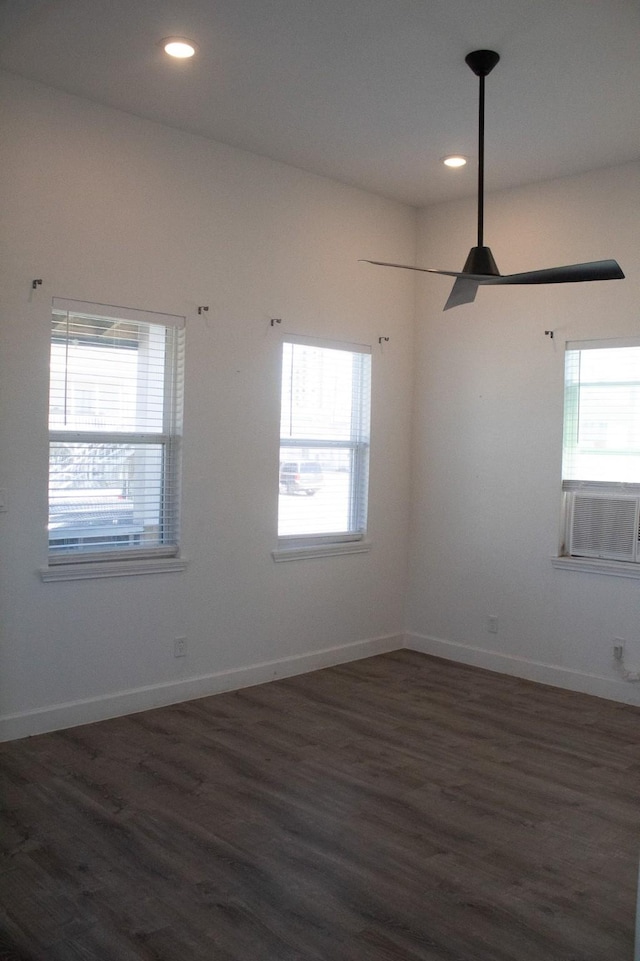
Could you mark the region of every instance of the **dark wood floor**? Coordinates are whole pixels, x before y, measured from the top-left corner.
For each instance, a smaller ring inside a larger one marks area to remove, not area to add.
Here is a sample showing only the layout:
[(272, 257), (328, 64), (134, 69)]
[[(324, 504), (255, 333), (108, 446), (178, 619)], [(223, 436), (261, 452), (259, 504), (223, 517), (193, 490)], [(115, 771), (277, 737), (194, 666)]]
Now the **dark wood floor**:
[(640, 710), (402, 651), (229, 694), (1, 745), (5, 805), (0, 876), (0, 926), (27, 958), (42, 961), (414, 961), (631, 961), (640, 831)]

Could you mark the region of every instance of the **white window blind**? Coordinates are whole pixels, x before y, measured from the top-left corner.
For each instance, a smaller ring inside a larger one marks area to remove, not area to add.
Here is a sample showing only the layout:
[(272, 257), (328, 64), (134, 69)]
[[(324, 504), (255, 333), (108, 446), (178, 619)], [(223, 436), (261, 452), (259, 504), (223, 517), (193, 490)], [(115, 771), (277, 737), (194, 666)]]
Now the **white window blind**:
[(612, 561), (640, 562), (640, 342), (599, 341), (567, 344), (565, 371), (565, 405), (563, 451), (564, 530), (564, 553), (572, 556), (597, 558)]
[(282, 356), (282, 376), (278, 532), (280, 545), (315, 544), (362, 538), (366, 529), (369, 443), (371, 361), (370, 348), (366, 346), (318, 341), (299, 337), (284, 340)]
[(184, 318), (106, 306), (53, 300), (51, 335), (49, 421), (50, 443), (49, 480), (49, 539), (50, 563), (155, 555), (170, 556), (177, 554), (179, 530), (179, 490), (184, 348)]

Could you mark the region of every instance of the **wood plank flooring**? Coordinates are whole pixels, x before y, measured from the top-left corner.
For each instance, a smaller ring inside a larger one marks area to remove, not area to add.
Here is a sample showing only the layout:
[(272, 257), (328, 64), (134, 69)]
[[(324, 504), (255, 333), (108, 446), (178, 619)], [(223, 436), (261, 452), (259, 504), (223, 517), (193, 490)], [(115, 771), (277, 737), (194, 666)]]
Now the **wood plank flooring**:
[(0, 957), (39, 961), (631, 961), (640, 834), (640, 710), (459, 665), (405, 650), (318, 672), (163, 709), (0, 745), (4, 804), (0, 875), (0, 926), (6, 939)]

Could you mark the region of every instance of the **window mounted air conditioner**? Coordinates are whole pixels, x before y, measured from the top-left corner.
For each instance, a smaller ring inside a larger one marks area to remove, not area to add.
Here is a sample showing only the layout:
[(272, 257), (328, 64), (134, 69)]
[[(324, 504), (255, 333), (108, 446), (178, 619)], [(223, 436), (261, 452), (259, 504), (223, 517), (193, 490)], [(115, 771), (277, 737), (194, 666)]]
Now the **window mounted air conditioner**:
[(589, 557), (640, 563), (640, 496), (623, 495), (599, 493), (580, 493), (576, 492), (571, 494), (569, 518), (569, 555), (574, 556)]

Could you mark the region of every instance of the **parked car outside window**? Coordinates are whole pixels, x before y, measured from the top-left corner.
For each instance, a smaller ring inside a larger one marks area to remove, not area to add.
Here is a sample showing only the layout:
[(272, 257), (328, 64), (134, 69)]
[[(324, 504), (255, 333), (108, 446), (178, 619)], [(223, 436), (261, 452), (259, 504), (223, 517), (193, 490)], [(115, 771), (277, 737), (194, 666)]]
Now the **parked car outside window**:
[(287, 461), (280, 464), (280, 485), (287, 494), (303, 493), (310, 496), (315, 494), (323, 485), (323, 473), (319, 463), (311, 461)]

